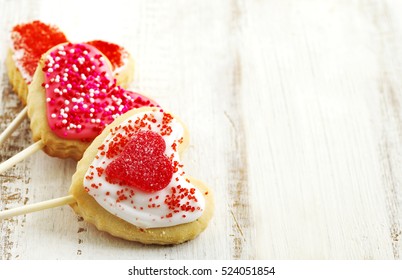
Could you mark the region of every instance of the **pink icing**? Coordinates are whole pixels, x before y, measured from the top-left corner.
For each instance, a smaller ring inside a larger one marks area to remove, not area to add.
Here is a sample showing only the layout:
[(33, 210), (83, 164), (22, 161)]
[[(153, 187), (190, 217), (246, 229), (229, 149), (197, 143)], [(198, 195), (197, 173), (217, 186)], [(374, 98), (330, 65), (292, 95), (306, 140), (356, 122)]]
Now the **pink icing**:
[(146, 97), (134, 92), (128, 91), (116, 85), (116, 81), (112, 79), (112, 72), (103, 55), (93, 46), (86, 44), (73, 44), (69, 43), (54, 48), (47, 57), (43, 71), (45, 75), (45, 81), (42, 85), (46, 90), (47, 113), (47, 119), (50, 128), (58, 137), (84, 141), (91, 141), (100, 134), (104, 127), (112, 122), (115, 118), (131, 109), (147, 106), (153, 107), (158, 105)]

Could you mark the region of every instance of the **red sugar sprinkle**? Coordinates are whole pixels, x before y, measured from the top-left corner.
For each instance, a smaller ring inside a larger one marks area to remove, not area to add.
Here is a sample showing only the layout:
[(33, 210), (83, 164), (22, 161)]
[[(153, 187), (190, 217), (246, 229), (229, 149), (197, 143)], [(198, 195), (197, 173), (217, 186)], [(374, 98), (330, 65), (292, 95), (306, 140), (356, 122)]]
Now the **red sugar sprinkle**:
[[(148, 123), (154, 119), (154, 114), (144, 114), (141, 118), (139, 117), (132, 123), (123, 127), (119, 126), (115, 128), (115, 131), (122, 129), (126, 132), (126, 137), (119, 133), (117, 135), (112, 129), (111, 133), (113, 137), (113, 141), (109, 144), (109, 148), (106, 152), (106, 157), (110, 159), (115, 157), (121, 153), (123, 149), (127, 144), (133, 136), (135, 134), (140, 130), (146, 128), (147, 130)], [(171, 120), (165, 125), (169, 125), (173, 117), (169, 113), (165, 113), (163, 114), (169, 116), (163, 119), (167, 120)], [(170, 160), (172, 160), (175, 154), (171, 154)]]
[(96, 168), (97, 172), (97, 173), (99, 177), (102, 176), (103, 172), (104, 172), (104, 168), (100, 167), (98, 167)]
[(128, 55), (128, 53), (121, 46), (111, 43), (99, 40), (93, 40), (95, 41), (86, 42), (89, 44), (95, 47), (99, 50), (108, 58), (112, 65), (113, 69), (119, 68), (119, 67), (123, 66), (124, 62), (124, 60)]
[(19, 61), (27, 73), (32, 77), (36, 69), (41, 56), (43, 54), (51, 48), (61, 43), (67, 42), (67, 39), (63, 32), (54, 26), (46, 24), (37, 20), (29, 23), (21, 24), (17, 25), (12, 29), (11, 38), (13, 42), (13, 47), (15, 51), (23, 50), (23, 57)]
[(171, 180), (173, 173), (173, 169), (171, 161), (163, 154), (166, 147), (163, 138), (157, 133), (150, 131), (138, 131), (131, 139), (124, 148), (120, 155), (106, 167), (106, 180), (110, 183), (124, 185), (136, 188), (146, 192), (154, 192), (165, 188)]
[(175, 141), (171, 146), (174, 151), (178, 151), (176, 150), (177, 146), (176, 142)]
[(174, 211), (172, 212), (177, 213), (181, 211), (186, 212), (193, 212), (197, 209), (195, 207), (190, 205), (191, 201), (197, 202), (197, 200), (195, 196), (194, 197), (195, 191), (194, 187), (189, 190), (186, 188), (184, 188), (179, 185), (176, 186), (171, 188), (171, 193), (167, 195), (166, 195), (164, 203), (168, 206), (169, 210)]

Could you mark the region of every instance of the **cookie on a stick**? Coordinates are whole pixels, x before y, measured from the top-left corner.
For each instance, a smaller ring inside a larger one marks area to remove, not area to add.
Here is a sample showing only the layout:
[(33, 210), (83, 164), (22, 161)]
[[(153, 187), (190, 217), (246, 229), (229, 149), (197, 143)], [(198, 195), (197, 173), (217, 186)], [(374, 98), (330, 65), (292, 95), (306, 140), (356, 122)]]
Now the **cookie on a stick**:
[[(41, 56), (50, 49), (57, 45), (68, 41), (66, 36), (57, 26), (46, 24), (38, 20), (17, 25), (12, 28), (11, 35), (11, 45), (8, 52), (6, 63), (10, 83), (24, 105), (27, 103), (28, 85), (32, 82), (34, 74)], [(134, 73), (134, 62), (129, 52), (124, 48), (116, 44), (100, 40), (95, 40), (86, 43), (94, 46), (108, 58), (112, 66), (113, 75), (117, 84), (125, 88), (132, 82)], [(21, 111), (0, 135), (0, 145), (10, 136), (27, 116), (27, 107), (24, 107)]]
[(178, 244), (194, 238), (206, 228), (214, 210), (213, 196), (210, 189), (202, 182), (187, 175), (179, 158), (189, 142), (187, 130), (181, 121), (171, 114), (164, 112), (160, 109), (144, 107), (130, 111), (119, 117), (98, 136), (87, 149), (82, 159), (78, 162), (76, 171), (73, 177), (69, 196), (1, 212), (0, 219), (69, 204), (85, 220), (93, 224), (100, 230), (121, 238), (146, 244)]
[(94, 46), (87, 44), (79, 44), (65, 43), (54, 47), (45, 54), (41, 58), (33, 79), (29, 86), (28, 103), (28, 114), (31, 120), (31, 128), (33, 136), (34, 144), (7, 161), (0, 164), (0, 173), (36, 151), (42, 149), (49, 155), (64, 158), (72, 158), (78, 160), (94, 138), (101, 133), (105, 126), (109, 124), (116, 118), (129, 110), (146, 106), (158, 106), (155, 102), (140, 94), (126, 90), (117, 85), (112, 72), (112, 68), (107, 58)]

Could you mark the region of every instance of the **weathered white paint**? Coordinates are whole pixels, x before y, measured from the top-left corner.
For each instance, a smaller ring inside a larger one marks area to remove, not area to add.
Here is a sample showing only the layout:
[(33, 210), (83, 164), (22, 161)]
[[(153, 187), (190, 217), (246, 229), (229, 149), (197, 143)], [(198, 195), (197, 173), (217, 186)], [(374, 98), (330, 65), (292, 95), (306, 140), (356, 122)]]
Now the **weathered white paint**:
[[(401, 237), (402, 211), (402, 22), (400, 15), (402, 3), (398, 1), (259, 1), (255, 0), (195, 1), (113, 1), (113, 5), (97, 1), (95, 14), (89, 14), (90, 4), (84, 1), (3, 1), (0, 5), (0, 59), (5, 60), (8, 30), (16, 23), (39, 19), (59, 25), (73, 41), (96, 39), (110, 40), (126, 46), (136, 59), (135, 88), (147, 93), (165, 107), (183, 119), (190, 129), (191, 145), (184, 159), (188, 173), (207, 182), (216, 192), (216, 213), (208, 229), (194, 241), (171, 247), (146, 246), (113, 238), (76, 217), (67, 206), (1, 222), (0, 254), (2, 259), (241, 259), (399, 259), (402, 254)], [(40, 152), (0, 176), (1, 209), (41, 201), (66, 195), (75, 165), (74, 161), (51, 158)], [(0, 66), (0, 125), (2, 130), (21, 107), (9, 86), (3, 62)], [(26, 120), (21, 127), (1, 149), (0, 160), (5, 159), (32, 143)]]

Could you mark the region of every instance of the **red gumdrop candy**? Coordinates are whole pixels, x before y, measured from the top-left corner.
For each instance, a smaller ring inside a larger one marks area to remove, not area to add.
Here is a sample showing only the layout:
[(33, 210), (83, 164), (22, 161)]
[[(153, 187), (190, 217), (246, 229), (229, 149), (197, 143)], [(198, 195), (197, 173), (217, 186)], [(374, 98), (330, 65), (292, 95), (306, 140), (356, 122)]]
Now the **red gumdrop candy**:
[(162, 137), (157, 133), (150, 131), (138, 131), (124, 148), (121, 154), (106, 167), (106, 179), (109, 183), (122, 185), (137, 188), (146, 192), (153, 192), (164, 189), (170, 182), (173, 175), (173, 167), (171, 161), (164, 154), (166, 146)]

